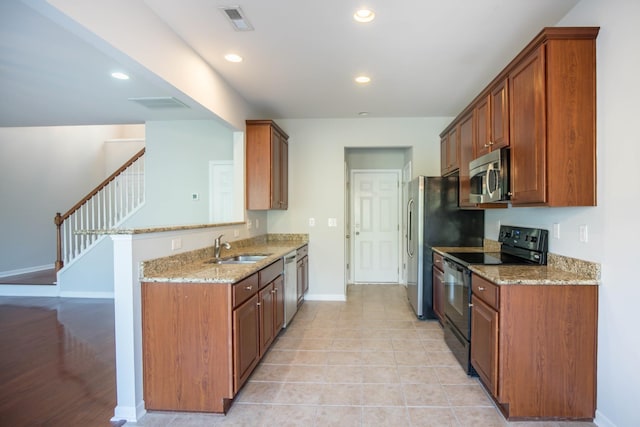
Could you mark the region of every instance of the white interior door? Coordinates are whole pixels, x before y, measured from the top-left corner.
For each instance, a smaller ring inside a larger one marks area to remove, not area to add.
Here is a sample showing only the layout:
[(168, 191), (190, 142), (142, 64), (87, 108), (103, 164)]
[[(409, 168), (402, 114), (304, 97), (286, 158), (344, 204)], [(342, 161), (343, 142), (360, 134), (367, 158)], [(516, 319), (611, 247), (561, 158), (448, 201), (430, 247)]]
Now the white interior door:
[(365, 283), (399, 283), (399, 236), (400, 232), (399, 219), (399, 187), (400, 171), (375, 171), (353, 170), (352, 177), (353, 217), (351, 231), (351, 238), (353, 242), (353, 274), (354, 282)]
[(211, 223), (222, 223), (234, 221), (234, 172), (233, 161), (210, 161), (209, 165), (210, 191), (210, 205), (209, 214)]

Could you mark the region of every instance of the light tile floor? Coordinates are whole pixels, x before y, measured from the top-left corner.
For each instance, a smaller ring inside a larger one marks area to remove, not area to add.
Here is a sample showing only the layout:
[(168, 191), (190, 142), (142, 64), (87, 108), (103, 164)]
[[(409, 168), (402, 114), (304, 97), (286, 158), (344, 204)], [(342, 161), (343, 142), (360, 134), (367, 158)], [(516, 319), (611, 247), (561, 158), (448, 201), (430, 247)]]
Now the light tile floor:
[(185, 427), (208, 426), (341, 426), (483, 427), (502, 426), (539, 427), (588, 427), (596, 424), (577, 422), (506, 422), (477, 380), (466, 375), (444, 342), (441, 328), (436, 321), (418, 321), (408, 305), (405, 288), (397, 285), (350, 285), (346, 302), (305, 302), (289, 327), (282, 332), (243, 388), (226, 416), (213, 414), (149, 413), (137, 424), (146, 427), (168, 426)]

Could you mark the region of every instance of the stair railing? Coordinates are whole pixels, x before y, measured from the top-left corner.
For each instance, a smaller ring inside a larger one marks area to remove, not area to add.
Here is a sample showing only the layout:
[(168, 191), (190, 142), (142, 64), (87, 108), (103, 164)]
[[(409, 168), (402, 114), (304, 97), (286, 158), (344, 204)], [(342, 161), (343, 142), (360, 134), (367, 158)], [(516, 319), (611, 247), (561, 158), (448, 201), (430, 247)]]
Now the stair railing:
[(98, 239), (98, 234), (77, 234), (81, 230), (104, 230), (113, 228), (123, 220), (144, 202), (144, 158), (145, 148), (136, 154), (63, 215), (57, 212), (54, 220), (57, 230), (57, 258), (55, 264), (56, 272), (76, 258)]

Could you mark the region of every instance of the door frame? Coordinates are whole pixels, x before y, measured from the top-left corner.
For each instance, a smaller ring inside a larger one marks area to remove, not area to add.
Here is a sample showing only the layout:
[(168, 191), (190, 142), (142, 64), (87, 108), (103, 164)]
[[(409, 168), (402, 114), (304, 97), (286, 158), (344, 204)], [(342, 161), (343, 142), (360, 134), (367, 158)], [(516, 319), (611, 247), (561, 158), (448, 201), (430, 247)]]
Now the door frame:
[(398, 192), (397, 214), (398, 212), (397, 247), (397, 278), (396, 282), (383, 282), (386, 283), (402, 283), (402, 273), (401, 269), (402, 263), (402, 241), (402, 228), (401, 224), (403, 211), (402, 206), (403, 199), (402, 182), (402, 169), (375, 169), (351, 169), (349, 173), (349, 201), (348, 206), (349, 216), (348, 221), (347, 236), (352, 236), (348, 240), (350, 258), (348, 262), (349, 267), (348, 278), (349, 283), (373, 283), (371, 282), (356, 282), (354, 279), (354, 273), (356, 269), (354, 266), (355, 258), (353, 255), (355, 252), (355, 240), (353, 231), (354, 217), (353, 219), (355, 199), (353, 189), (354, 175), (357, 173), (395, 173)]

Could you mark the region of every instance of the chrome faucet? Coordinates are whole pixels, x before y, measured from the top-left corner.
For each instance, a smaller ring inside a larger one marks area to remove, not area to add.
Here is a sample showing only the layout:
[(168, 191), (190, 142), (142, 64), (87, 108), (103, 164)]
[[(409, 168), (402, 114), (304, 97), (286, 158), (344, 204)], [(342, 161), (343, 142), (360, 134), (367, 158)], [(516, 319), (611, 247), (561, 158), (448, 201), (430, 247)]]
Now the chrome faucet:
[(221, 242), (221, 238), (223, 237), (223, 234), (219, 235), (214, 241), (214, 256), (215, 260), (219, 260), (220, 258), (221, 247), (224, 246), (227, 250), (231, 249), (231, 246), (229, 242)]

